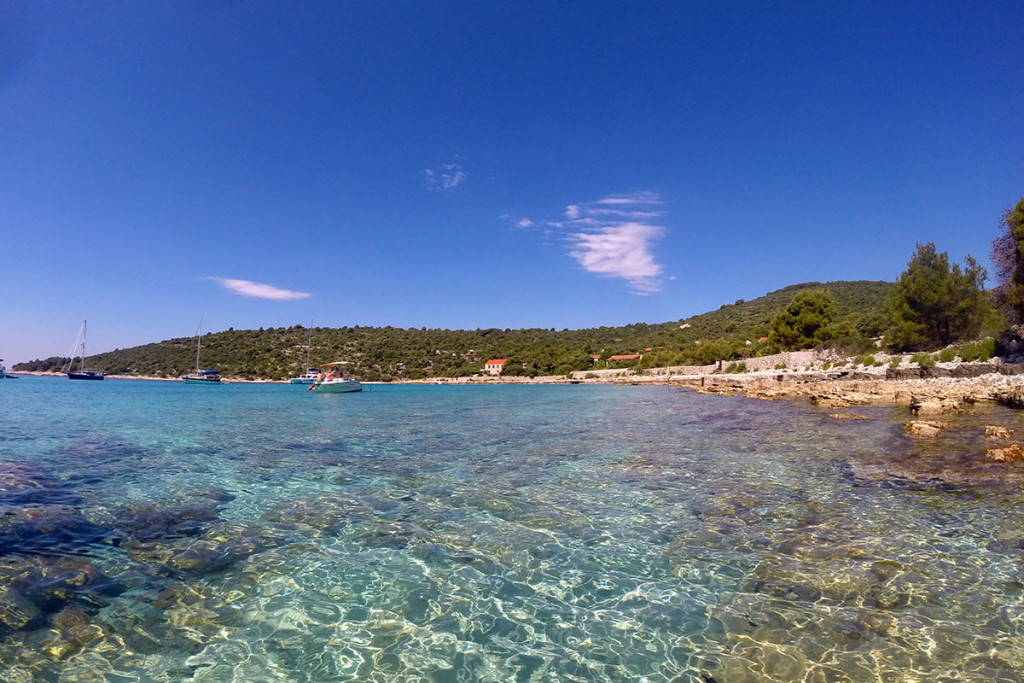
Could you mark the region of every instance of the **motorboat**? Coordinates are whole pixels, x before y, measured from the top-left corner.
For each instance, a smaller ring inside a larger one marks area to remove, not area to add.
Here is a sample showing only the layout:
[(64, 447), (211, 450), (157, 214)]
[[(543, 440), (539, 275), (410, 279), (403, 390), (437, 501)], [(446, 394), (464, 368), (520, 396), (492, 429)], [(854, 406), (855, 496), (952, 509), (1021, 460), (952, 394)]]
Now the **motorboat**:
[(321, 367), (317, 378), (307, 391), (316, 391), (322, 393), (346, 393), (363, 391), (361, 383), (356, 379), (345, 377), (341, 367), (348, 364), (345, 360), (326, 364)]

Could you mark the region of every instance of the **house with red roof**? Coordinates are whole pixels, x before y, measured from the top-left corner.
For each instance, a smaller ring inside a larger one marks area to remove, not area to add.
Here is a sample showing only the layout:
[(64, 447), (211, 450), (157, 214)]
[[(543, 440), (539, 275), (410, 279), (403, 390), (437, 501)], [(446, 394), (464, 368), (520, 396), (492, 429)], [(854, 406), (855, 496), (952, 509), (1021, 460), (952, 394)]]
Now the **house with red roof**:
[(493, 359), (486, 362), (484, 366), (485, 371), (492, 375), (500, 375), (506, 363), (508, 362), (507, 359)]

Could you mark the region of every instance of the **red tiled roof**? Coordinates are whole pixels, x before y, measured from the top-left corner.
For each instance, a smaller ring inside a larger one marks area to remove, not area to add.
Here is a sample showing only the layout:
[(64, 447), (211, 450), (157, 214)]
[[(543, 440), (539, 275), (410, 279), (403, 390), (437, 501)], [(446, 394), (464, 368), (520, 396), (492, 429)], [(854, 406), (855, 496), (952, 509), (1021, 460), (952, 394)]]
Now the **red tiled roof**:
[(484, 365), (491, 365), (495, 364), (500, 365), (507, 363), (507, 359), (493, 359), (495, 360), (490, 360)]
[(641, 354), (633, 354), (629, 355), (614, 355), (609, 357), (608, 360), (622, 360), (637, 359), (641, 357)]

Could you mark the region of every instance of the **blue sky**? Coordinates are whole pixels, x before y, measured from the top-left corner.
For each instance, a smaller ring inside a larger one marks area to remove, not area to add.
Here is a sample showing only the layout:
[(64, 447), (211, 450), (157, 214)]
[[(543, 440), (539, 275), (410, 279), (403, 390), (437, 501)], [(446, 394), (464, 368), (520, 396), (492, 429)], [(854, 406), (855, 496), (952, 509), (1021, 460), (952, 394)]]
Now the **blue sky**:
[(0, 0), (0, 354), (9, 363), (70, 352), (82, 320), (88, 318), (90, 353), (193, 334), (201, 315), (208, 331), (303, 324), (454, 328), (582, 327), (676, 320), (801, 281), (897, 278), (918, 242), (932, 241), (959, 262), (968, 252), (986, 263), (1002, 211), (1024, 195), (1024, 63), (1019, 51), (1024, 2), (955, 2), (352, 2), (48, 2)]

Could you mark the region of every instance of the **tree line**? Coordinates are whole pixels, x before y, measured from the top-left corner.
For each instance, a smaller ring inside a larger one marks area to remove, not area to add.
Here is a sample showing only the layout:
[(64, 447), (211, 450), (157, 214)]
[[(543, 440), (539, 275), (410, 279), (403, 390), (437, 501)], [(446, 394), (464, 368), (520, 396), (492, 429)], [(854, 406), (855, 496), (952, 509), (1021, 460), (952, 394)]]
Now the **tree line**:
[(997, 269), (997, 285), (991, 292), (984, 289), (988, 272), (969, 254), (963, 266), (950, 262), (947, 252), (939, 252), (933, 242), (918, 245), (907, 266), (886, 296), (881, 317), (871, 321), (871, 328), (850, 329), (847, 321), (837, 321), (837, 305), (831, 292), (825, 288), (803, 290), (795, 295), (786, 307), (773, 318), (769, 340), (784, 351), (823, 345), (841, 346), (852, 342), (862, 346), (864, 333), (880, 334), (883, 346), (895, 351), (918, 351), (946, 347), (957, 342), (975, 340), (984, 335), (996, 335), (1024, 320), (1024, 201), (1023, 197), (1017, 204), (1003, 212), (999, 234), (993, 242), (991, 258)]

